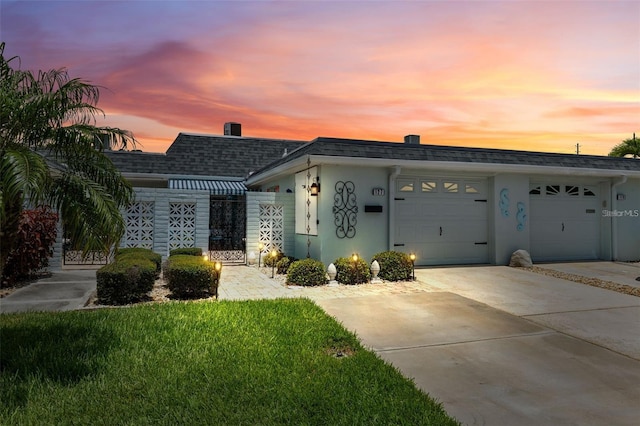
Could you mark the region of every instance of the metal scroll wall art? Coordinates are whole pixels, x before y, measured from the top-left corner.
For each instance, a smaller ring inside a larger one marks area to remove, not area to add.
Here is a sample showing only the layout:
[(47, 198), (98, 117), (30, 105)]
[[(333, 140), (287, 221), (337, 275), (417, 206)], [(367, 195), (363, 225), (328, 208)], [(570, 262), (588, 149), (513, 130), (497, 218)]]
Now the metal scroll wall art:
[(336, 226), (336, 234), (338, 238), (353, 238), (356, 233), (357, 214), (358, 210), (356, 203), (355, 186), (353, 182), (349, 181), (346, 182), (338, 181), (335, 186), (334, 205), (333, 209), (334, 217), (334, 223)]

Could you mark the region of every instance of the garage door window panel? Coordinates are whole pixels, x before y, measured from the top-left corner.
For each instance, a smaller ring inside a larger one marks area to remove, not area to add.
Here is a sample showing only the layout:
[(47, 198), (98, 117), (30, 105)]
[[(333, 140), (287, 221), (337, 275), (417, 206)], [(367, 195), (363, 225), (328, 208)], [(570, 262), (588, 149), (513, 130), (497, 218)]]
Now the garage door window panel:
[(414, 192), (414, 180), (400, 179), (397, 183), (397, 188), (398, 192)]
[(443, 191), (447, 193), (458, 193), (459, 191), (459, 186), (458, 182), (450, 182), (446, 181), (444, 182), (443, 183)]
[(438, 192), (438, 188), (437, 181), (422, 181), (421, 184), (421, 191), (424, 193), (434, 193)]

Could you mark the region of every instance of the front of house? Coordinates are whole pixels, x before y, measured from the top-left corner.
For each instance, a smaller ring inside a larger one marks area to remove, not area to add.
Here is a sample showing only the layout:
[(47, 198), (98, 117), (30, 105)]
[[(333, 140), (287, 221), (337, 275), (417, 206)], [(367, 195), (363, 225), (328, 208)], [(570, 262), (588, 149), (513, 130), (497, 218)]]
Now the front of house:
[[(124, 212), (127, 228), (122, 247), (147, 247), (165, 256), (176, 247), (200, 247), (210, 251), (212, 257), (229, 262), (244, 262), (262, 249), (262, 256), (275, 248), (297, 258), (314, 257), (327, 265), (337, 258), (357, 253), (369, 261), (376, 252), (394, 250), (416, 254), (416, 265), (479, 264), (507, 264), (513, 250), (528, 249), (534, 261), (601, 260), (640, 260), (640, 161), (632, 159), (439, 146), (420, 144), (418, 136), (408, 136), (403, 143), (321, 138), (308, 142), (243, 137), (238, 133), (221, 136), (180, 134), (165, 155), (136, 152), (111, 152), (110, 157), (135, 188), (137, 201)], [(60, 253), (61, 264), (66, 257)]]

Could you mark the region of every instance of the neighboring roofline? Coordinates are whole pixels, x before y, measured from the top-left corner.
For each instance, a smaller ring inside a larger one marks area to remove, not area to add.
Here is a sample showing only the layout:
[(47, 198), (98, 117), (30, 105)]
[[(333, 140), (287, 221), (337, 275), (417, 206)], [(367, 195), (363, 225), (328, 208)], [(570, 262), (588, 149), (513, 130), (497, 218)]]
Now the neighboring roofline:
[(196, 175), (172, 174), (144, 173), (128, 173), (124, 172), (126, 173), (121, 173), (124, 178), (131, 179), (138, 179), (161, 180), (183, 179), (198, 180), (207, 180), (228, 181), (241, 182), (245, 180), (243, 177), (218, 176)]
[(229, 135), (211, 134), (207, 134), (188, 132), (179, 132), (175, 139), (167, 149), (167, 152), (175, 142), (179, 139), (181, 135), (190, 136), (216, 138), (244, 139), (249, 140), (271, 141), (288, 142), (306, 144), (310, 142), (309, 140), (288, 139), (280, 138), (271, 138), (252, 136), (241, 136)]

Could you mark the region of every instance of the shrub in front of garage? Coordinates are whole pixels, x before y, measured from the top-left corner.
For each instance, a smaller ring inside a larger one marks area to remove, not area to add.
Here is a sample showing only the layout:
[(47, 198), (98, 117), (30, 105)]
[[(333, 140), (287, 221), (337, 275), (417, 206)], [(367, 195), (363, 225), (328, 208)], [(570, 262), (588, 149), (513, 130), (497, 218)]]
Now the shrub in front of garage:
[(373, 259), (378, 261), (380, 268), (379, 277), (387, 281), (399, 281), (410, 280), (412, 276), (412, 272), (413, 264), (408, 254), (396, 251), (385, 251), (374, 255)]
[(343, 284), (352, 285), (370, 282), (371, 274), (368, 263), (364, 259), (359, 258), (355, 261), (351, 258), (340, 257), (333, 262), (337, 272), (336, 280)]
[(298, 260), (291, 263), (288, 269), (286, 283), (290, 285), (309, 286), (317, 286), (326, 284), (327, 280), (324, 264), (319, 260), (307, 258), (309, 259)]

